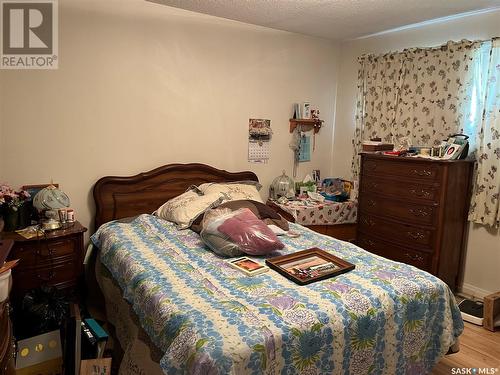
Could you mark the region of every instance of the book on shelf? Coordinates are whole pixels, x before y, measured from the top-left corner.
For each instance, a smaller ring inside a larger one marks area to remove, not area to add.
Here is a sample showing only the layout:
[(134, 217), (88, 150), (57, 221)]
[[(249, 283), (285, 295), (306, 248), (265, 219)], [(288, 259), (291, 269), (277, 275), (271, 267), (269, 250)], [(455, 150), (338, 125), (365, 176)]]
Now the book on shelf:
[(82, 322), (82, 329), (84, 333), (86, 341), (88, 341), (88, 345), (85, 347), (89, 348), (91, 353), (94, 353), (94, 358), (102, 358), (104, 353), (105, 348), (108, 338), (108, 334), (94, 319), (90, 318), (86, 319)]

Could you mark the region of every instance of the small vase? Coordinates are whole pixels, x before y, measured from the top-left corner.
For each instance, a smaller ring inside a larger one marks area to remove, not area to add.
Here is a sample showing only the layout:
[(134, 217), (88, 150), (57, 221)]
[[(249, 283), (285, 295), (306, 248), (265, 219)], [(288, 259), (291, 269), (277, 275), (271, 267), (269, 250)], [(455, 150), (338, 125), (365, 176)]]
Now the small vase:
[(13, 231), (17, 229), (19, 220), (19, 211), (11, 208), (7, 208), (4, 212), (4, 222), (5, 226), (4, 227), (4, 231)]

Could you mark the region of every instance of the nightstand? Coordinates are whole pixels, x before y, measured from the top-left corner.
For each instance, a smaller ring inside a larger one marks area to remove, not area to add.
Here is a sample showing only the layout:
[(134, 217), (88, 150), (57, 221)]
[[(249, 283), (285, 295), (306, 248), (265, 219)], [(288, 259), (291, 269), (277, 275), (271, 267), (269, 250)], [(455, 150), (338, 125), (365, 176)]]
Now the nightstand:
[(1, 238), (14, 240), (14, 245), (7, 259), (20, 259), (19, 263), (12, 273), (13, 277), (13, 287), (10, 298), (15, 301), (20, 299), (29, 290), (43, 285), (54, 286), (65, 292), (74, 292), (83, 273), (84, 244), (83, 235), (87, 230), (78, 221), (67, 228), (49, 231), (38, 237), (27, 239), (14, 232), (6, 232), (0, 233)]
[(334, 202), (327, 202), (302, 205), (299, 200), (281, 204), (270, 199), (265, 203), (283, 216), (286, 220), (300, 224), (318, 233), (326, 235), (345, 241), (353, 242), (356, 238), (356, 225), (357, 203), (354, 201), (348, 201), (340, 203)]

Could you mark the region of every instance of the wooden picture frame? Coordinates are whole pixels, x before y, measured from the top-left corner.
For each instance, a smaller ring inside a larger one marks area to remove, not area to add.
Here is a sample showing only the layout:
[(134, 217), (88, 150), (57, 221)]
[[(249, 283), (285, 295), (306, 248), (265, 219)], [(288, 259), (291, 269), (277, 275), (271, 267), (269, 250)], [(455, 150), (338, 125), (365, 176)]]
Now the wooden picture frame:
[(339, 275), (354, 269), (355, 265), (350, 263), (327, 252), (318, 248), (313, 248), (290, 254), (267, 259), (266, 264), (289, 279), (300, 285), (305, 285), (310, 283)]

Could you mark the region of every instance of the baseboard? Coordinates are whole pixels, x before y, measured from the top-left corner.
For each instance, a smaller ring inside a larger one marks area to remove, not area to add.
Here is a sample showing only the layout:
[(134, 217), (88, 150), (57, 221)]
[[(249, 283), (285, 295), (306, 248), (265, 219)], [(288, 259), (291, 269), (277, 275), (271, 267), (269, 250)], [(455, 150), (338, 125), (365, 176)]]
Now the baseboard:
[(486, 296), (493, 293), (493, 292), (482, 289), (474, 286), (470, 284), (464, 283), (461, 289), (461, 293), (465, 294), (465, 295), (479, 299), (483, 299)]

